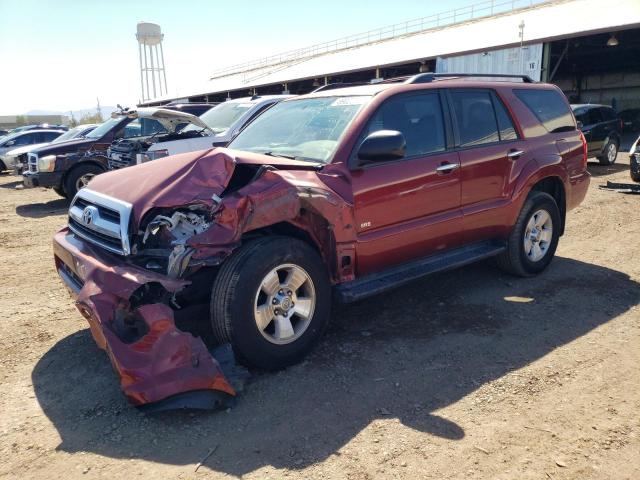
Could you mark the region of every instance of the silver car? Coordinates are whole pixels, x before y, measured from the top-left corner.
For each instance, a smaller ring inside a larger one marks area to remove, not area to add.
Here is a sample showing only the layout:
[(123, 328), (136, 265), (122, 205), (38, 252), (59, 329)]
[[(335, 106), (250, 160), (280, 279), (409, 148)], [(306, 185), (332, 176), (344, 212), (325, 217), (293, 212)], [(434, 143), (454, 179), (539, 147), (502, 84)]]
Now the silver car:
[[(52, 141), (64, 133), (64, 130), (46, 129), (39, 129), (37, 130), (31, 130), (10, 134), (0, 139), (0, 158), (9, 151), (20, 147), (42, 143), (47, 143)], [(0, 159), (0, 171), (3, 171), (12, 166), (6, 165), (4, 161)]]

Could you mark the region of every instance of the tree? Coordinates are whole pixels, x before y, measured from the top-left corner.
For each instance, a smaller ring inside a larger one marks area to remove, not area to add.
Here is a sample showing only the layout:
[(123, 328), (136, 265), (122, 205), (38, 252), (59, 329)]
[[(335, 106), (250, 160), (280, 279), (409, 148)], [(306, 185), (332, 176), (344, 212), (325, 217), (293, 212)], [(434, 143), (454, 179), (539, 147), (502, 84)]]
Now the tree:
[(19, 126), (23, 126), (27, 124), (27, 118), (23, 115), (20, 115), (16, 116), (16, 125)]
[(101, 114), (96, 113), (92, 114), (86, 113), (88, 114), (83, 115), (77, 122), (79, 124), (95, 123), (96, 124), (102, 123), (104, 121)]

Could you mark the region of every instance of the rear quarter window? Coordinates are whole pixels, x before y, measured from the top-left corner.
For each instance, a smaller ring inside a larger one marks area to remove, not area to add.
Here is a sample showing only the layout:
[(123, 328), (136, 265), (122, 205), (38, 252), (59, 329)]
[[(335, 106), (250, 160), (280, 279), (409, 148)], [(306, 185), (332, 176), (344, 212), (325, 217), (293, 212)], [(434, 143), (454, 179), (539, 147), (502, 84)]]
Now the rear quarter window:
[(529, 109), (550, 133), (562, 132), (576, 129), (574, 119), (567, 103), (560, 93), (555, 90), (537, 89), (515, 89), (514, 93)]

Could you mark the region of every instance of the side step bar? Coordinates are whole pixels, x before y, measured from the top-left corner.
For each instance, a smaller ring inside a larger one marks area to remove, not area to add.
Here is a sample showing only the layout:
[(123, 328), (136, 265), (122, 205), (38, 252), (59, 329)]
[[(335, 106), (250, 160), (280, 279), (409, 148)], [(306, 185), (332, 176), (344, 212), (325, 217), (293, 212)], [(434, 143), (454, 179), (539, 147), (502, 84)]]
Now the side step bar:
[(454, 249), (426, 257), (380, 272), (368, 275), (350, 282), (343, 283), (335, 288), (335, 292), (342, 303), (354, 302), (387, 291), (432, 274), (456, 268), (500, 254), (506, 249), (505, 243), (496, 241), (486, 241)]

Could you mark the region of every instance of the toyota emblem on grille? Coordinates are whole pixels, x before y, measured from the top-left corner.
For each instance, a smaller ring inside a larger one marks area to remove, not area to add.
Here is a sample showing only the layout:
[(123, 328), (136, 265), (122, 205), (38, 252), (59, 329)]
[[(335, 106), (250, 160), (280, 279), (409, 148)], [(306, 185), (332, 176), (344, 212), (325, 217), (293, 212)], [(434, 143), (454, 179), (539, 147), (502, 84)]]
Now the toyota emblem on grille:
[(86, 206), (82, 213), (82, 220), (85, 225), (89, 225), (93, 223), (98, 214), (98, 211), (96, 207), (92, 206)]

